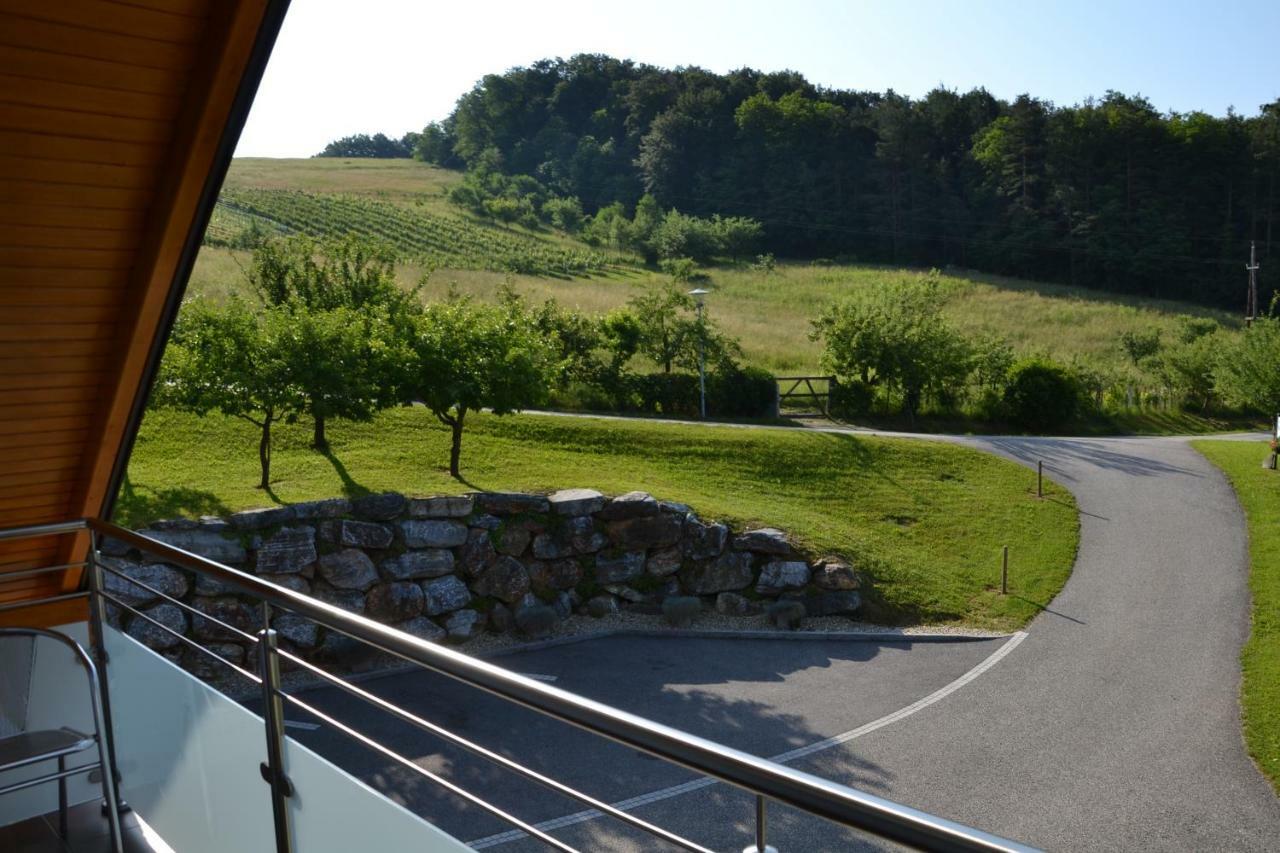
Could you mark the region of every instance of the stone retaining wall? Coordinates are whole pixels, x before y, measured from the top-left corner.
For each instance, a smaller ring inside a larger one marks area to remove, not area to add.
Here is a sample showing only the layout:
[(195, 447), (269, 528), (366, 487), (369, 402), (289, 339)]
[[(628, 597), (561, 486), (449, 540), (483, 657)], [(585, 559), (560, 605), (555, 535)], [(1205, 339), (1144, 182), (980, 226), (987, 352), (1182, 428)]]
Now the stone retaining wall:
[[(610, 499), (593, 490), (573, 489), (550, 494), (486, 493), (418, 498), (389, 493), (349, 500), (340, 498), (237, 513), (228, 517), (158, 521), (141, 533), (434, 641), (464, 642), (481, 631), (516, 632), (534, 638), (552, 635), (558, 622), (577, 612), (604, 619), (623, 610), (660, 614), (685, 623), (701, 609), (742, 616), (758, 613), (776, 599), (796, 602), (775, 609), (811, 615), (852, 615), (860, 607), (859, 576), (847, 563), (833, 558), (814, 559), (796, 550), (782, 531), (770, 528), (733, 531), (722, 522), (701, 520), (686, 506), (634, 492)], [(257, 603), (219, 583), (149, 559), (118, 540), (103, 541), (104, 565), (251, 634), (261, 627)], [(107, 590), (156, 621), (189, 636), (236, 663), (245, 660), (245, 646), (236, 635), (108, 572)], [(341, 664), (358, 651), (354, 641), (283, 612), (272, 620), (285, 646), (310, 659)], [(111, 607), (110, 619), (142, 642), (204, 675), (216, 665), (146, 620)]]

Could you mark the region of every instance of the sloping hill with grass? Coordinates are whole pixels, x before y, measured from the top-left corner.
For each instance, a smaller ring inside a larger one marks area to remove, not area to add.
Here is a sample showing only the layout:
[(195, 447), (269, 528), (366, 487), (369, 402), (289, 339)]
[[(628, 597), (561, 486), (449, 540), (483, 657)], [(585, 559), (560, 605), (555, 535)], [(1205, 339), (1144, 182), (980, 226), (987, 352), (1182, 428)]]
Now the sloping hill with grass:
[[(392, 490), (421, 494), (456, 493), (478, 489), (549, 491), (564, 487), (591, 487), (613, 495), (636, 489), (690, 504), (702, 517), (782, 527), (814, 552), (844, 555), (872, 580), (863, 618), (891, 623), (948, 623), (1000, 629), (1020, 627), (1038, 612), (1032, 601), (1050, 601), (1070, 574), (1079, 534), (1074, 500), (1066, 490), (1050, 483), (1050, 500), (1036, 500), (1034, 472), (987, 454), (942, 443), (825, 434), (799, 430), (744, 430), (721, 427), (523, 415), (500, 418), (479, 413), (469, 417), (462, 464), (465, 484), (447, 474), (449, 434), (424, 408), (416, 407), (386, 411), (369, 424), (335, 422), (329, 431), (333, 450), (322, 454), (311, 449), (309, 424), (284, 425), (275, 431), (271, 490), (257, 490), (256, 428), (246, 422), (214, 414), (203, 418), (166, 411), (150, 411), (140, 431), (116, 517), (127, 526), (176, 515), (222, 514), (249, 507)], [(999, 595), (999, 548), (1006, 543), (1018, 555), (1020, 597)]]

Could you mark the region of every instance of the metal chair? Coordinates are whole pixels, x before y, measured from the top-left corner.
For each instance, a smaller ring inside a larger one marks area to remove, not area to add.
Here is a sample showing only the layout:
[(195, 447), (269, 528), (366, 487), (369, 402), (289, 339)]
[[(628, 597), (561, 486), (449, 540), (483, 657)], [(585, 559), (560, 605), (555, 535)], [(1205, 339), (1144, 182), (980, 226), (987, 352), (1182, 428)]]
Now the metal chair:
[[(69, 777), (99, 769), (114, 851), (122, 851), (117, 792), (114, 776), (109, 767), (107, 743), (103, 735), (100, 686), (97, 670), (90, 657), (76, 641), (63, 633), (37, 628), (0, 628), (0, 640), (16, 637), (31, 637), (33, 645), (41, 637), (66, 645), (71, 650), (76, 661), (85, 671), (88, 679), (94, 734), (86, 734), (68, 727), (53, 729), (19, 732), (0, 737), (0, 773), (47, 761), (57, 760), (58, 771), (0, 787), (0, 796), (52, 781), (57, 781), (59, 792), (59, 835), (65, 840), (68, 834), (68, 802), (66, 781)], [(67, 768), (67, 758), (94, 747), (97, 752), (97, 761)]]

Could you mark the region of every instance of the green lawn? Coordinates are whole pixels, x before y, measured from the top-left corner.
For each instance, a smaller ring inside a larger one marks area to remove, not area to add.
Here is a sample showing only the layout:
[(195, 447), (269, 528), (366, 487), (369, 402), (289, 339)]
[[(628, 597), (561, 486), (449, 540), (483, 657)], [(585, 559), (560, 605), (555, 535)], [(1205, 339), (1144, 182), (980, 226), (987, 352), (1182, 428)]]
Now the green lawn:
[(1280, 794), (1280, 472), (1261, 469), (1261, 463), (1267, 453), (1265, 445), (1257, 442), (1195, 441), (1193, 446), (1224, 471), (1234, 488), (1247, 517), (1250, 545), (1250, 587), (1252, 595), (1252, 627), (1250, 637), (1241, 654), (1243, 677), (1242, 701), (1245, 739), (1250, 753)]
[[(782, 527), (815, 552), (850, 557), (873, 581), (864, 617), (889, 624), (948, 623), (1006, 630), (1022, 626), (1059, 591), (1070, 573), (1079, 536), (1074, 501), (1065, 490), (1050, 484), (1045, 501), (1034, 498), (1034, 473), (992, 456), (944, 444), (817, 433), (518, 415), (504, 418), (474, 414), (463, 447), (463, 469), (471, 485), (452, 482), (443, 468), (447, 460), (446, 434), (422, 408), (389, 411), (367, 426), (334, 421), (329, 431), (334, 450), (327, 456), (308, 450), (309, 424), (281, 428), (273, 460), (273, 485), (269, 493), (257, 489), (256, 433), (249, 424), (217, 416), (202, 418), (168, 412), (149, 412), (140, 432), (116, 517), (133, 527), (159, 517), (222, 513), (265, 504), (389, 490), (425, 494), (484, 489), (550, 490), (581, 485), (614, 494), (636, 489), (691, 504), (702, 517)], [(1000, 546), (1011, 549), (1011, 595), (999, 595)]]

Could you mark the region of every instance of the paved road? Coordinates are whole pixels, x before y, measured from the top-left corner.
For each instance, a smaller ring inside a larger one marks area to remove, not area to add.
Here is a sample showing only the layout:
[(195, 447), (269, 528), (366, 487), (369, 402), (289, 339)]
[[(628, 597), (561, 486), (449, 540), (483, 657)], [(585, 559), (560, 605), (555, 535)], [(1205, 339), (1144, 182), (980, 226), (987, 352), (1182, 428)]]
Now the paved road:
[[(1248, 633), (1246, 534), (1242, 514), (1225, 479), (1183, 440), (1163, 439), (948, 438), (1032, 465), (1042, 458), (1049, 474), (1076, 494), (1082, 518), (1080, 551), (1072, 578), (1017, 646), (980, 677), (918, 712), (844, 743), (794, 761), (794, 766), (1031, 844), (1057, 850), (1275, 850), (1280, 843), (1280, 803), (1244, 752), (1239, 723), (1239, 650)], [(631, 638), (564, 646), (508, 659), (514, 669), (563, 677), (562, 685), (767, 756), (847, 732), (953, 682), (993, 652), (998, 643), (888, 645), (761, 641), (747, 653), (718, 641), (662, 641)], [(454, 724), (614, 801), (691, 779), (688, 774), (494, 705), (417, 675), (376, 682), (397, 701), (416, 702)], [(637, 813), (718, 849), (740, 846), (748, 833), (749, 801), (715, 785), (643, 806)], [(568, 804), (516, 791), (509, 781), (389, 725), (377, 733), (417, 749), (424, 762), (484, 787), (538, 820), (578, 810)], [(850, 849), (863, 846), (809, 818), (782, 813), (775, 822), (782, 851)], [(594, 820), (556, 833), (586, 849), (652, 849), (609, 823)], [(371, 782), (395, 787), (404, 778), (346, 752), (338, 759)], [(408, 804), (451, 827), (442, 801), (419, 786), (409, 789)], [(468, 841), (499, 829), (473, 812), (464, 819)], [(322, 730), (304, 739), (325, 751), (338, 748)], [(495, 849), (537, 849), (520, 842)]]

